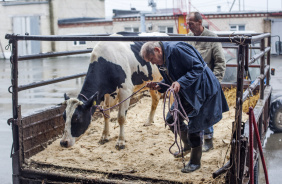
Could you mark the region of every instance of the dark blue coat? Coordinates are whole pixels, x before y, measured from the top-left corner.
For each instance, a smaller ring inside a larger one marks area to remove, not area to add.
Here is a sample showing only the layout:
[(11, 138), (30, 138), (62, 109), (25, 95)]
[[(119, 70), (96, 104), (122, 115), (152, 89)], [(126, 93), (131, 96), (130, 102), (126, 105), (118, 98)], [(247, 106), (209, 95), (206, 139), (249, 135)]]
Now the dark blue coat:
[[(219, 82), (213, 73), (209, 68), (197, 50), (190, 45), (184, 42), (161, 42), (164, 55), (164, 65), (159, 67), (160, 72), (163, 77), (163, 82), (170, 85), (176, 80), (181, 86), (179, 94), (185, 98), (188, 103), (193, 107), (193, 111), (189, 115), (189, 133), (199, 132), (219, 122), (222, 118), (222, 113), (229, 110), (223, 91)], [(161, 86), (162, 88), (159, 92), (165, 92), (166, 87)]]

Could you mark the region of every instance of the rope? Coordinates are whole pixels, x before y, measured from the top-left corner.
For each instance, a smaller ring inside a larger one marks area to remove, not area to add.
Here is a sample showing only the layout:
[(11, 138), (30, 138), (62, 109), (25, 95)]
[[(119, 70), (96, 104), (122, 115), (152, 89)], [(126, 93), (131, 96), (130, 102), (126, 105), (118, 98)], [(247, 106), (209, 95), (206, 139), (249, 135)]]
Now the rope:
[[(174, 145), (177, 145), (178, 151), (180, 153), (182, 153), (182, 159), (183, 167), (185, 167), (185, 162), (183, 152), (183, 147), (181, 141), (179, 141), (180, 143), (180, 145), (178, 144), (177, 137), (178, 134), (181, 139), (180, 123), (179, 120), (179, 115), (185, 120), (189, 123), (189, 119), (181, 103), (180, 98), (178, 93), (175, 93), (174, 89), (168, 88), (165, 94), (164, 100), (163, 105), (164, 103), (163, 111), (163, 115), (165, 123), (165, 126), (173, 127), (174, 131), (175, 140), (174, 141), (170, 147), (169, 150), (169, 151), (172, 155), (173, 153), (171, 150)], [(166, 118), (165, 108), (167, 96), (169, 98), (168, 109), (169, 113), (172, 115), (174, 122), (170, 124), (170, 123), (167, 122), (165, 116)], [(174, 99), (174, 107), (172, 110), (170, 105), (171, 95), (173, 95)], [(169, 85), (162, 83), (157, 83), (168, 87), (170, 87)], [(183, 113), (178, 109), (179, 105)]]
[[(247, 36), (240, 36), (236, 35), (233, 37), (238, 39), (240, 40), (238, 41), (234, 39), (234, 42), (238, 44), (239, 45), (245, 45), (245, 43), (244, 43), (247, 37), (248, 38)], [(234, 32), (229, 35), (229, 39), (231, 43), (233, 42), (231, 38), (231, 36), (235, 35), (234, 34)]]
[[(136, 94), (144, 88), (147, 86), (145, 84), (143, 87), (138, 90), (128, 97), (117, 104), (113, 106), (106, 109), (103, 109), (103, 107), (99, 105), (95, 105), (92, 107), (97, 107), (95, 108), (99, 110), (95, 112), (99, 112), (103, 113), (104, 116), (108, 118), (110, 118), (110, 116), (104, 112), (107, 111), (114, 108), (114, 107), (118, 106), (122, 103), (129, 99), (130, 98), (134, 95)], [(89, 99), (84, 95), (80, 93), (79, 95), (83, 97), (87, 100)]]
[[(169, 88), (170, 87), (170, 86), (164, 83), (158, 82), (159, 83), (155, 82), (159, 85), (163, 85), (167, 87), (168, 87), (167, 91), (166, 91), (163, 103), (164, 103), (163, 111), (163, 115), (165, 123), (165, 126), (173, 127), (174, 129), (175, 140), (171, 146), (170, 145), (169, 151), (172, 155), (173, 153), (171, 150), (174, 145), (177, 145), (178, 151), (182, 153), (182, 161), (185, 168), (185, 164), (183, 152), (183, 147), (181, 141), (179, 146), (177, 139), (178, 134), (180, 138), (181, 137), (180, 124), (179, 119), (179, 115), (185, 120), (189, 123), (189, 119), (181, 103), (180, 98), (178, 93), (175, 93), (173, 89)], [(92, 106), (98, 108), (98, 111), (95, 112), (102, 112), (105, 117), (109, 118), (110, 116), (104, 113), (107, 111), (114, 108), (114, 107), (118, 106), (139, 92), (144, 88), (147, 86), (145, 84), (144, 86), (125, 99), (113, 106), (106, 109), (103, 109), (103, 107), (99, 105)], [(166, 101), (167, 98), (169, 98), (168, 109), (169, 113), (172, 115), (174, 122), (170, 124), (170, 123), (167, 122), (165, 117), (166, 117), (165, 109)], [(173, 95), (174, 99), (174, 107), (172, 110), (170, 105), (171, 95)], [(80, 93), (79, 95), (83, 97), (87, 100), (89, 99), (84, 95)], [(182, 111), (182, 112), (178, 110), (179, 105)]]
[(5, 50), (10, 50), (11, 52), (11, 43), (10, 43), (5, 46)]
[[(164, 105), (163, 110), (163, 115), (165, 123), (165, 126), (173, 127), (174, 129), (175, 140), (171, 146), (170, 145), (169, 151), (172, 155), (173, 154), (171, 150), (174, 145), (177, 145), (178, 151), (182, 153), (182, 157), (183, 165), (185, 166), (184, 158), (183, 153), (183, 147), (181, 141), (179, 146), (177, 139), (178, 134), (180, 138), (181, 137), (180, 124), (179, 119), (179, 115), (185, 120), (189, 123), (189, 119), (181, 103), (180, 98), (178, 93), (175, 93), (173, 89), (169, 88), (170, 86), (164, 83), (159, 82), (159, 83), (156, 82), (157, 84), (162, 85), (168, 87), (167, 92), (166, 90), (165, 96), (163, 101)], [(114, 108), (114, 107), (118, 106), (139, 92), (144, 88), (147, 86), (145, 84), (144, 86), (125, 99), (113, 106), (106, 109), (103, 109), (103, 107), (99, 105), (92, 106), (98, 108), (98, 111), (95, 112), (102, 112), (105, 117), (109, 118), (109, 115), (105, 114), (105, 111), (107, 111)], [(166, 101), (167, 98), (169, 98), (168, 106), (168, 110), (169, 112), (172, 116), (174, 120), (175, 121), (171, 124), (167, 122), (165, 117), (166, 117), (165, 109)], [(175, 108), (171, 109), (170, 102), (171, 98), (172, 94), (174, 98), (174, 107)], [(78, 95), (83, 96), (87, 101), (88, 99), (85, 95), (81, 94)], [(178, 110), (178, 106), (183, 111)]]

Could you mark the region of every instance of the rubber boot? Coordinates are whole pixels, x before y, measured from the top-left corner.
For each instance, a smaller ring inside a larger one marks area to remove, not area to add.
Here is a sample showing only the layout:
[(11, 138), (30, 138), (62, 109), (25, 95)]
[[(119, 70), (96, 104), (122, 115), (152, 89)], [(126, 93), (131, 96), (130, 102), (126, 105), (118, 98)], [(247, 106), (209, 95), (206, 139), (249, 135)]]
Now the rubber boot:
[(203, 152), (207, 152), (213, 148), (213, 139), (204, 139), (203, 151), (202, 149)]
[[(183, 152), (183, 156), (184, 156), (191, 152), (191, 147), (189, 143), (188, 133), (186, 129), (185, 131), (182, 131), (181, 134), (181, 139), (184, 145)], [(182, 156), (181, 152), (177, 151), (173, 154), (175, 158), (177, 158), (182, 157)]]
[(188, 163), (181, 171), (181, 172), (185, 173), (189, 173), (194, 171), (200, 168), (201, 166), (201, 162), (202, 150), (202, 146), (198, 146), (200, 147), (192, 148), (190, 156), (190, 159)]

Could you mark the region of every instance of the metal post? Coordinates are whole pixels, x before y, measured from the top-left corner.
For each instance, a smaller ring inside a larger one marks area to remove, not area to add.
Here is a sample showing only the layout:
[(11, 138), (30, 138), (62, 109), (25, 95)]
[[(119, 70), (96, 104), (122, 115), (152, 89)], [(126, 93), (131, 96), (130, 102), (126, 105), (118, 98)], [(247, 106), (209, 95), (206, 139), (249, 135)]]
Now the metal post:
[(244, 49), (246, 50), (244, 51), (245, 57), (245, 63), (244, 67), (247, 77), (249, 77), (249, 72), (248, 67), (249, 69), (249, 63), (248, 65), (249, 61), (249, 45), (247, 44)]
[[(263, 75), (264, 75), (265, 61), (265, 54), (261, 57), (260, 62), (260, 74)], [(264, 78), (260, 79), (260, 89), (259, 87), (260, 93), (260, 99), (264, 99)], [(258, 124), (260, 139), (262, 135), (262, 127), (264, 116), (264, 112), (262, 112), (262, 114), (259, 119), (259, 126)], [(265, 49), (265, 41), (264, 39), (265, 38), (261, 39), (260, 46), (261, 48), (260, 49), (262, 53)], [(259, 142), (258, 144), (260, 144)]]
[(237, 91), (236, 98), (237, 102), (236, 103), (236, 107), (235, 122), (237, 127), (236, 134), (236, 140), (237, 144), (236, 148), (236, 161), (237, 159), (236, 168), (236, 175), (240, 180), (239, 172), (240, 174), (240, 155), (241, 149), (240, 151), (241, 146), (240, 142), (241, 132), (242, 111), (242, 106), (243, 102), (242, 100), (243, 94), (243, 90), (244, 72), (244, 46), (240, 45), (239, 44), (238, 52), (239, 50), (238, 57), (238, 63), (237, 82)]
[(241, 146), (240, 138), (241, 136), (241, 130), (242, 112), (242, 108), (243, 100), (242, 102), (243, 95), (243, 91), (244, 71), (244, 53), (245, 49), (243, 45), (239, 45), (238, 51), (237, 64), (238, 62), (237, 73), (237, 85), (236, 100), (236, 104), (235, 121), (233, 124), (232, 132), (234, 132), (232, 142), (230, 159), (232, 167), (229, 171), (228, 176), (228, 180), (227, 178), (228, 183), (240, 183), (241, 180), (240, 171)]
[[(12, 99), (13, 117), (14, 121), (18, 119), (18, 44), (17, 39), (14, 38), (10, 40), (10, 43), (12, 43), (12, 54), (10, 59), (12, 66), (12, 76), (11, 80), (12, 86)], [(19, 178), (20, 172), (20, 161), (19, 142), (19, 130), (18, 126), (17, 121), (15, 121), (12, 123), (13, 143), (12, 163), (13, 169), (13, 183), (15, 184), (19, 184), (20, 182)]]
[[(270, 70), (268, 70), (268, 72), (266, 80), (266, 85), (270, 85)], [(270, 65), (270, 53), (271, 53), (270, 49), (268, 53), (267, 51), (267, 65), (271, 66)], [(267, 47), (271, 47), (271, 36), (268, 37)]]
[(254, 164), (253, 155), (253, 146), (254, 148), (253, 141), (253, 116), (254, 116), (253, 112), (253, 108), (249, 107), (249, 174), (250, 182), (248, 183), (252, 184), (254, 180), (254, 169), (253, 162)]

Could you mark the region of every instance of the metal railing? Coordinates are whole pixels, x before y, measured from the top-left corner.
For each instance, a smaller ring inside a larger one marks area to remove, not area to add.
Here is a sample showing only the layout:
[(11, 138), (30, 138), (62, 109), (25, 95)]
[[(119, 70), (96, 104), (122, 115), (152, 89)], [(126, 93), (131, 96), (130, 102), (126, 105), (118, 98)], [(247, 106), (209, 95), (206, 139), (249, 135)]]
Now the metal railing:
[[(13, 148), (14, 150), (12, 155), (13, 161), (13, 176), (14, 183), (18, 183), (21, 171), (22, 159), (20, 154), (18, 122), (20, 108), (18, 105), (18, 92), (37, 87), (85, 76), (86, 73), (83, 73), (44, 81), (18, 86), (18, 61), (30, 59), (43, 58), (58, 56), (87, 53), (91, 53), (91, 49), (77, 51), (63, 52), (49, 53), (34, 55), (22, 56), (18, 56), (18, 40), (25, 40), (50, 41), (186, 41), (209, 42), (222, 42), (227, 43), (227, 48), (235, 48), (238, 50), (237, 61), (237, 65), (228, 65), (231, 67), (237, 67), (237, 81), (236, 85), (237, 89), (236, 98), (236, 108), (235, 121), (233, 124), (233, 135), (231, 152), (229, 165), (223, 167), (220, 172), (215, 173), (215, 176), (227, 170), (229, 167), (227, 180), (235, 183), (242, 182), (243, 178), (246, 178), (245, 172), (247, 172), (243, 166), (245, 165), (245, 155), (241, 155), (242, 146), (246, 146), (246, 140), (243, 140), (242, 136), (245, 135), (242, 130), (242, 104), (257, 86), (260, 85), (260, 99), (267, 101), (269, 97), (268, 95), (266, 100), (264, 97), (265, 89), (264, 80), (266, 77), (266, 86), (268, 86), (270, 77), (269, 73), (270, 59), (270, 34), (268, 33), (253, 36), (247, 35), (244, 36), (234, 35), (227, 37), (215, 37), (195, 36), (191, 37), (187, 36), (152, 36), (148, 37), (142, 36), (125, 36), (127, 37), (116, 36), (35, 36), (28, 35), (28, 36), (8, 34), (5, 37), (12, 46), (11, 62), (12, 66), (12, 77), (11, 81), (12, 85), (9, 89), (12, 95), (13, 118), (8, 121), (12, 123), (13, 139)], [(248, 88), (244, 93), (244, 71), (247, 72), (250, 65), (253, 63), (260, 58), (260, 75)], [(249, 49), (259, 49), (257, 48), (250, 48), (248, 44), (256, 43), (260, 41), (260, 53), (249, 59)], [(260, 117), (259, 122), (259, 127), (261, 128), (264, 121), (262, 117), (264, 104), (261, 110), (255, 117)], [(268, 38), (267, 46), (265, 49), (265, 38)], [(267, 63), (265, 66), (265, 56), (267, 53)]]

